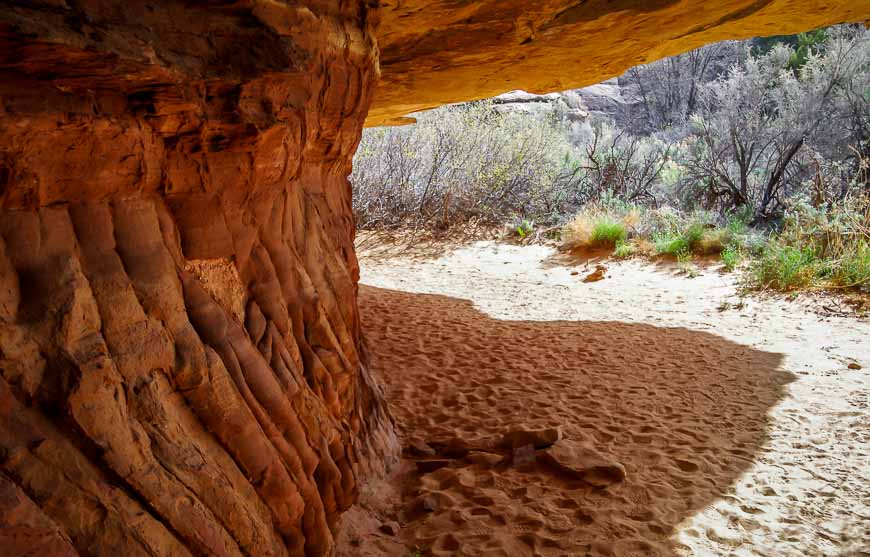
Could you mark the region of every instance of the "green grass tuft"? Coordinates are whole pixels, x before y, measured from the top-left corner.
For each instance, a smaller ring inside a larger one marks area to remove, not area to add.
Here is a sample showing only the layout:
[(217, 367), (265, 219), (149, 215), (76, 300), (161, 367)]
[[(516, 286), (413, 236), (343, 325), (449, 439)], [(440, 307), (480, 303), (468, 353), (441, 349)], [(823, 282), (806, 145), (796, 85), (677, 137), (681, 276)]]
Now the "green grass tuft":
[(627, 258), (633, 256), (635, 253), (635, 246), (629, 243), (623, 242), (618, 242), (613, 254), (617, 258)]
[(721, 253), (732, 239), (733, 233), (729, 228), (715, 228), (707, 226), (699, 222), (692, 222), (679, 233), (662, 235), (656, 240), (656, 250), (658, 254), (676, 257), (681, 253), (687, 252), (697, 255), (713, 255)]
[(720, 257), (726, 269), (729, 271), (735, 270), (743, 258), (742, 251), (737, 244), (732, 243), (720, 252)]
[(614, 247), (625, 241), (627, 235), (625, 226), (621, 223), (610, 220), (599, 220), (595, 225), (590, 238), (591, 245), (599, 247)]
[(679, 235), (677, 236), (665, 236), (656, 240), (655, 244), (657, 253), (663, 255), (669, 255), (677, 258), (679, 254), (688, 252), (690, 251), (690, 247), (684, 236)]
[(763, 286), (786, 290), (808, 286), (813, 283), (818, 271), (816, 256), (811, 248), (799, 248), (789, 245), (770, 243), (765, 249), (761, 256), (753, 264), (751, 269), (755, 282)]
[(534, 224), (527, 220), (523, 220), (522, 222), (515, 227), (515, 231), (520, 239), (524, 239), (534, 231)]
[(685, 230), (682, 235), (688, 247), (692, 252), (700, 244), (705, 235), (705, 227), (699, 223), (691, 223)]
[(838, 261), (834, 262), (831, 277), (833, 283), (839, 286), (846, 287), (861, 285), (870, 282), (870, 242), (866, 241), (859, 241), (853, 250), (847, 253)]

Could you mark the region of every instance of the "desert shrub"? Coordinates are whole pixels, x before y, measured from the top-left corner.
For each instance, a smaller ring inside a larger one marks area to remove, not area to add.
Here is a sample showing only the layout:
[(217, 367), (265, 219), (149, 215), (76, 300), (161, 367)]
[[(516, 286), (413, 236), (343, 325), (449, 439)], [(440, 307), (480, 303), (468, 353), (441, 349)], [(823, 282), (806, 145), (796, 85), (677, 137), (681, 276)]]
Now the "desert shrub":
[[(870, 97), (866, 93), (870, 84), (870, 32), (860, 27), (843, 26), (831, 30), (817, 41), (803, 45), (799, 64), (795, 64), (795, 49), (780, 43), (764, 54), (748, 55), (725, 75), (700, 87), (698, 109), (690, 119), (690, 133), (675, 153), (685, 172), (680, 184), (681, 202), (699, 204), (718, 211), (747, 207), (752, 209), (754, 223), (769, 222), (783, 216), (791, 197), (812, 187), (820, 197), (837, 200), (859, 187), (860, 159), (870, 140)], [(838, 167), (830, 175), (843, 174), (835, 180), (826, 180), (823, 167)]]
[(555, 222), (577, 205), (577, 162), (574, 158), (562, 123), (546, 117), (534, 118), (521, 114), (499, 113), (487, 101), (463, 105), (451, 106), (418, 115), (418, 122), (412, 126), (366, 129), (356, 153), (351, 177), (355, 215), (359, 228), (413, 227), (446, 228), (454, 224), (475, 221), (498, 225), (516, 216), (546, 224)]
[(534, 232), (534, 224), (527, 220), (523, 220), (511, 228), (516, 232), (516, 235), (521, 239), (525, 239)]
[[(738, 236), (729, 226), (717, 226), (715, 217), (709, 213), (697, 212), (686, 214), (669, 207), (655, 209), (631, 204), (610, 201), (585, 207), (564, 226), (562, 234), (563, 243), (569, 248), (578, 247), (617, 246), (621, 243), (628, 245), (631, 239), (632, 254), (643, 253), (666, 255), (675, 257), (681, 252), (698, 255), (714, 255), (719, 253), (730, 243), (739, 241)], [(749, 235), (745, 230), (742, 235)]]
[(722, 41), (645, 65), (630, 69), (625, 76), (625, 80), (635, 87), (640, 97), (639, 107), (634, 111), (632, 122), (642, 129), (652, 132), (663, 129), (681, 126), (698, 108), (700, 86), (704, 83), (714, 80), (731, 66), (746, 56), (745, 47), (737, 41)]
[(705, 235), (705, 231), (703, 225), (693, 221), (686, 229), (683, 233), (683, 237), (690, 251), (694, 252), (695, 248), (699, 245)]
[(856, 243), (853, 248), (842, 256), (832, 270), (832, 279), (833, 283), (839, 286), (848, 287), (866, 285), (870, 279), (870, 242), (863, 240)]
[(590, 247), (614, 247), (632, 237), (638, 238), (642, 236), (638, 231), (643, 228), (642, 223), (645, 218), (646, 210), (632, 204), (619, 201), (613, 198), (607, 198), (602, 201), (586, 205), (562, 226), (561, 236), (563, 245), (567, 248)]
[(587, 123), (574, 133), (573, 141), (577, 146), (579, 164), (578, 185), (582, 202), (610, 204), (615, 200), (627, 204), (639, 204), (656, 206), (661, 195), (660, 188), (661, 178), (669, 159), (671, 147), (670, 142), (653, 136), (641, 136), (607, 123)]
[(590, 243), (595, 224), (600, 217), (598, 209), (593, 207), (586, 207), (567, 222), (562, 228), (561, 236), (563, 245), (567, 248), (585, 247)]
[(674, 236), (661, 236), (657, 239), (655, 241), (656, 252), (661, 255), (668, 255), (674, 257), (678, 257), (682, 254), (686, 254), (690, 253), (690, 248), (684, 236), (680, 235)]
[(668, 231), (659, 231), (656, 237), (656, 249), (659, 254), (678, 257), (681, 253), (699, 255), (712, 255), (720, 253), (730, 241), (731, 237), (728, 228), (719, 228), (695, 219), (688, 220), (681, 230), (675, 232), (672, 228)]
[(700, 255), (715, 255), (720, 254), (731, 243), (732, 239), (731, 231), (727, 228), (714, 228), (703, 231), (701, 237), (693, 246), (693, 253)]
[(782, 229), (770, 240), (752, 266), (752, 277), (756, 285), (784, 289), (814, 285), (830, 285), (866, 288), (870, 281), (870, 200), (866, 194), (847, 198), (841, 202), (818, 208), (799, 202), (787, 212)]

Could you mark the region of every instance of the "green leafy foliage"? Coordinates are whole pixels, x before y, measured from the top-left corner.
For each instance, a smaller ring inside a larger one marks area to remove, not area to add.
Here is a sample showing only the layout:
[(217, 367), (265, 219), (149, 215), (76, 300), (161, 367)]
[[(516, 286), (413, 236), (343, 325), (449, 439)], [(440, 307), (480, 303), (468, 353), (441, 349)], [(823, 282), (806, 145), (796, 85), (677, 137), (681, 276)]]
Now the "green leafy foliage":
[(527, 220), (523, 220), (515, 229), (518, 236), (523, 240), (533, 232), (534, 228), (533, 224)]

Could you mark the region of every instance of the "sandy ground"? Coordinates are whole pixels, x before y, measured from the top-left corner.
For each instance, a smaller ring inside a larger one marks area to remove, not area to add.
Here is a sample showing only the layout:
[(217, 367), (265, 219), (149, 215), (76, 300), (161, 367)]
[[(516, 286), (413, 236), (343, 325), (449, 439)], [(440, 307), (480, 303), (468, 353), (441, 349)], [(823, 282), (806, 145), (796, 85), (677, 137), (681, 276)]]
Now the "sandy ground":
[[(682, 277), (671, 267), (636, 261), (608, 262), (604, 280), (585, 284), (581, 279), (594, 268), (557, 254), (551, 247), (479, 243), (435, 258), (361, 256), (360, 306), (373, 366), (383, 379), (407, 451), (402, 466), (380, 498), (379, 518), (401, 525), (395, 536), (379, 533), (365, 543), (355, 540), (356, 554), (431, 555), (678, 555), (853, 556), (870, 554), (870, 323), (853, 318), (821, 316), (787, 300), (738, 296), (734, 276), (709, 267), (694, 278)], [(603, 461), (624, 467), (626, 479), (605, 485), (545, 465), (539, 450), (450, 452), (457, 444), (474, 445), (515, 430), (559, 427), (567, 442), (575, 442)], [(435, 471), (418, 470), (417, 462), (434, 462)]]

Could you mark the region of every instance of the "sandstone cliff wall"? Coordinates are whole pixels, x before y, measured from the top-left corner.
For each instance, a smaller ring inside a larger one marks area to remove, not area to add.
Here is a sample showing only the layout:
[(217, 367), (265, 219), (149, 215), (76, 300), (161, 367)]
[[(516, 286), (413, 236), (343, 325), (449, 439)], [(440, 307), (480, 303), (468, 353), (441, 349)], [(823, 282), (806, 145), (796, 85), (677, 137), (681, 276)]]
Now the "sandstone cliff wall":
[(0, 10), (0, 494), (0, 523), (5, 551), (55, 554), (152, 555), (318, 555), (330, 553), (337, 518), (355, 499), (361, 479), (395, 453), (396, 443), (380, 391), (364, 367), (356, 302), (357, 267), (347, 174), (378, 73), (370, 10), (360, 2), (158, 3), (95, 1), (72, 7), (62, 2), (22, 3)]

